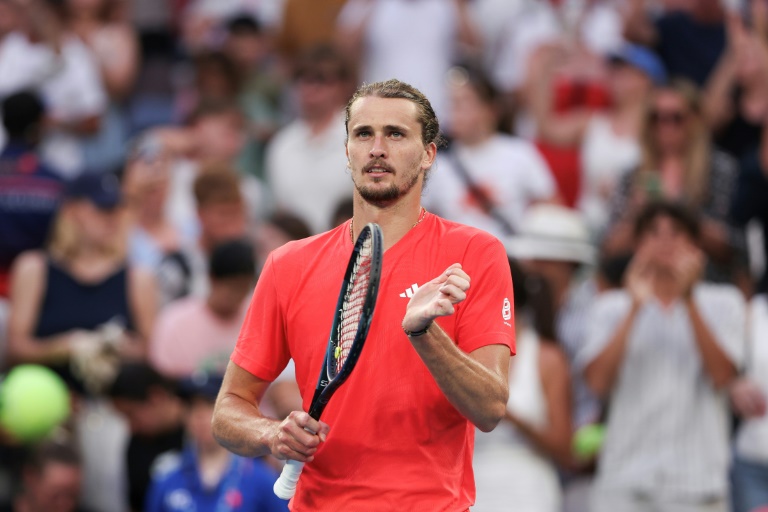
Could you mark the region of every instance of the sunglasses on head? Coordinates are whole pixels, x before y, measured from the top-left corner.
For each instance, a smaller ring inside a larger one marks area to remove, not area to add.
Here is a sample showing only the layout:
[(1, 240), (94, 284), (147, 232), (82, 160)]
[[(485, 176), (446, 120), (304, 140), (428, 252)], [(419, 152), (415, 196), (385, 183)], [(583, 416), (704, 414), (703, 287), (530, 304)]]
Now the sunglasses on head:
[(667, 124), (682, 125), (687, 118), (687, 114), (681, 111), (661, 111), (655, 110), (651, 112), (650, 117), (651, 122), (655, 124)]

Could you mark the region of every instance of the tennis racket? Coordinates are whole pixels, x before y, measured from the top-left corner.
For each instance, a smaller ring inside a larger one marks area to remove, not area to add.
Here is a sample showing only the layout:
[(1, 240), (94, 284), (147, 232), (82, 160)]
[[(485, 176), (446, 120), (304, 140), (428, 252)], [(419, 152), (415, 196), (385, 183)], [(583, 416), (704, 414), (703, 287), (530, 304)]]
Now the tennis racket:
[[(325, 357), (317, 385), (308, 414), (317, 421), (332, 395), (349, 376), (356, 364), (361, 352), (370, 327), (378, 292), (382, 264), (383, 238), (380, 227), (374, 223), (369, 223), (363, 229), (356, 242), (345, 273), (336, 308)], [(294, 494), (304, 463), (296, 460), (289, 460), (284, 467), (280, 476), (274, 485), (274, 492), (281, 499), (290, 499)]]

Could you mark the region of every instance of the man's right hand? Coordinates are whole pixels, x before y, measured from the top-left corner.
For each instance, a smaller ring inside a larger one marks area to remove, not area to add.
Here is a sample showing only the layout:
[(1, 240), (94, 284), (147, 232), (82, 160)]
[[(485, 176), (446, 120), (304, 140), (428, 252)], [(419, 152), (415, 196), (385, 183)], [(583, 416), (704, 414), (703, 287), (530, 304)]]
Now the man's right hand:
[(311, 462), (321, 443), (325, 441), (330, 428), (329, 424), (313, 419), (307, 412), (293, 411), (276, 427), (270, 446), (271, 452), (275, 457), (282, 460), (289, 459), (305, 462)]

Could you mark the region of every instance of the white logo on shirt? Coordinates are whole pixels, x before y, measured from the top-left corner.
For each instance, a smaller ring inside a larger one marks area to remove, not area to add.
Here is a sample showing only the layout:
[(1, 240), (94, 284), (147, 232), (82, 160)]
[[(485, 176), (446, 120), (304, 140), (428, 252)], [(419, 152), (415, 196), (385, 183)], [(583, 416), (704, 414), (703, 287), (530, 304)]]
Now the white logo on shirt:
[(401, 292), (399, 296), (403, 298), (408, 298), (410, 299), (416, 292), (420, 287), (418, 284), (414, 283), (408, 288), (407, 288), (405, 292), (402, 293)]
[(511, 305), (511, 304), (508, 298), (505, 298), (503, 302), (502, 312), (502, 316), (504, 320), (510, 320), (512, 316)]

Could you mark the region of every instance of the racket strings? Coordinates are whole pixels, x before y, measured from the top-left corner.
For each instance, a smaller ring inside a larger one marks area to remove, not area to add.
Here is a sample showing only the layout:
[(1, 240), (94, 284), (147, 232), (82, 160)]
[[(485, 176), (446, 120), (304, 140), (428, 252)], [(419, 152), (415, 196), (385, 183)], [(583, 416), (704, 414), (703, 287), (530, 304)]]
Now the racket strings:
[(369, 237), (363, 244), (353, 268), (342, 306), (341, 317), (338, 328), (338, 340), (336, 364), (336, 371), (339, 372), (345, 363), (350, 352), (357, 333), (360, 320), (362, 316), (365, 302), (370, 283), (370, 278), (372, 246), (372, 241)]

